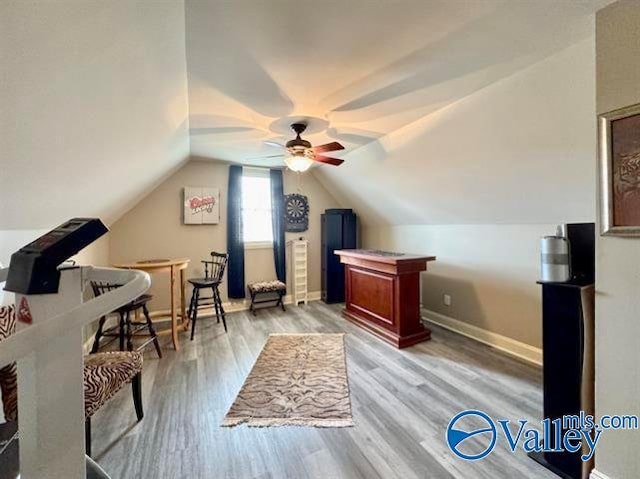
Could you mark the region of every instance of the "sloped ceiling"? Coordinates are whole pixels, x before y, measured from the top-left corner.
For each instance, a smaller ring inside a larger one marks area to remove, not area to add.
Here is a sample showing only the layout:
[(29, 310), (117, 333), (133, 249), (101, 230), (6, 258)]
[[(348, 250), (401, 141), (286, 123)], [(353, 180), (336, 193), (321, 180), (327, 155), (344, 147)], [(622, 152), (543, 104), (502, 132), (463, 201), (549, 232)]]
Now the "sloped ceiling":
[(4, 2), (0, 4), (0, 61), (2, 72), (0, 83), (0, 230), (50, 228), (74, 216), (98, 216), (110, 224), (189, 156), (184, 8), (181, 2)]
[[(275, 152), (261, 142), (267, 139), (286, 140), (288, 118), (312, 117), (327, 121), (327, 128), (307, 136), (315, 145), (335, 139), (347, 145), (344, 157), (369, 148), (379, 152), (387, 136), (593, 34), (589, 16), (607, 0), (566, 1), (459, 0), (317, 1), (284, 0), (275, 2), (186, 0), (184, 7), (180, 2), (116, 2), (54, 3), (4, 2), (0, 3), (2, 82), (0, 94), (1, 115), (0, 229), (48, 227), (73, 215), (98, 215), (112, 222), (182, 163), (187, 155), (268, 166), (278, 163), (250, 158)], [(345, 170), (338, 182), (318, 167), (317, 174), (345, 200), (361, 172)]]
[(345, 154), (446, 106), (559, 50), (593, 33), (588, 17), (600, 2), (588, 1), (433, 0), (375, 2), (367, 0), (313, 2), (309, 1), (257, 2), (253, 1), (213, 2), (186, 0), (186, 10), (191, 150), (194, 155), (260, 165), (282, 164), (282, 160), (262, 160), (253, 158), (280, 152), (262, 142), (267, 139), (282, 141), (293, 137), (284, 118), (312, 117), (328, 120), (328, 128), (307, 137), (314, 145), (337, 139), (347, 147)]
[(423, 117), (347, 154), (343, 165), (338, 168), (319, 167), (314, 170), (316, 177), (343, 205), (354, 208), (366, 225), (539, 224), (574, 222), (591, 222), (595, 220), (595, 169), (596, 133), (595, 122), (595, 43), (591, 37), (429, 115)]

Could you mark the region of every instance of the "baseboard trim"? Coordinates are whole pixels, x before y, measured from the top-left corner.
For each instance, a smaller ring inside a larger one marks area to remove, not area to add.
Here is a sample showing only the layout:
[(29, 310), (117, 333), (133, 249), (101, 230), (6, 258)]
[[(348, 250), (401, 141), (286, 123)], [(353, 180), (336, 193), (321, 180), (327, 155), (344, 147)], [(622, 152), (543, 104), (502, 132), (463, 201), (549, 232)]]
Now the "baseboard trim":
[(527, 344), (499, 334), (488, 331), (442, 314), (423, 308), (422, 315), (424, 320), (482, 343), (501, 351), (530, 363), (540, 366), (542, 365), (542, 350)]
[[(250, 299), (241, 299), (243, 300), (231, 301), (227, 301), (223, 303), (224, 311), (229, 313), (249, 310), (251, 302)], [(308, 292), (308, 301), (316, 301), (321, 299), (321, 291)], [(212, 306), (206, 306), (198, 308), (198, 311), (205, 311), (209, 314), (216, 314)], [(283, 300), (285, 305), (289, 305), (293, 303), (293, 295), (285, 295)], [(162, 310), (153, 312), (158, 315), (170, 315), (170, 309)], [(160, 317), (154, 318), (154, 322), (158, 322), (169, 321), (171, 318)]]
[(591, 472), (590, 475), (590, 479), (612, 479), (611, 477), (604, 474), (605, 473), (600, 472), (594, 468)]
[[(249, 309), (251, 303), (251, 299), (242, 299), (244, 300), (232, 301), (228, 301), (222, 304), (226, 312), (230, 312), (245, 311)], [(316, 301), (321, 299), (321, 291), (315, 291), (307, 293), (308, 301)], [(285, 295), (283, 301), (285, 305), (289, 305), (293, 303), (293, 296), (289, 294)]]

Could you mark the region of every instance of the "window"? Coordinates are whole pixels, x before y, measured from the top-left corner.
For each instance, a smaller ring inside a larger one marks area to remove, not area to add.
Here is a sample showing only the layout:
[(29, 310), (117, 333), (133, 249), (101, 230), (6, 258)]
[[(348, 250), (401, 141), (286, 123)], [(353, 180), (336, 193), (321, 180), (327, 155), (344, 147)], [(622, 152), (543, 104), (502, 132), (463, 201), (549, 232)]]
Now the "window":
[(273, 243), (272, 226), (271, 189), (270, 181), (269, 170), (259, 169), (254, 169), (246, 167), (243, 168), (242, 187), (242, 209), (243, 231), (243, 240), (249, 247), (267, 243)]

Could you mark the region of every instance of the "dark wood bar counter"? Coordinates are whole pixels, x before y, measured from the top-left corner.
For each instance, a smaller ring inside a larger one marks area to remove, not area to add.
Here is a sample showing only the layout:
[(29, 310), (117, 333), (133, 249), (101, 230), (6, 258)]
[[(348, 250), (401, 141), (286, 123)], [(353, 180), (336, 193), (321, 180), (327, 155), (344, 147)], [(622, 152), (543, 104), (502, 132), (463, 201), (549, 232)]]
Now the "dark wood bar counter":
[(371, 250), (335, 250), (345, 267), (345, 308), (342, 313), (345, 318), (399, 348), (407, 347), (430, 338), (431, 331), (422, 325), (420, 318), (420, 272), (427, 270), (427, 262), (436, 260), (435, 256), (427, 256)]

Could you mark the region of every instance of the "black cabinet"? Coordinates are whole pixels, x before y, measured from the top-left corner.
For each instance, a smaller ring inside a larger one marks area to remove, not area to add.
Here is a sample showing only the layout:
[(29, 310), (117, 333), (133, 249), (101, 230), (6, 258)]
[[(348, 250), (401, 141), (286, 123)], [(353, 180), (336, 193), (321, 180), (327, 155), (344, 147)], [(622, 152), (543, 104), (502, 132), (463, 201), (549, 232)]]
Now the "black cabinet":
[[(573, 281), (568, 283), (542, 284), (543, 312), (543, 337), (544, 417), (553, 420), (571, 415), (579, 417), (581, 411), (593, 415), (594, 385), (594, 311), (594, 285)], [(530, 453), (531, 457), (564, 478), (571, 479), (582, 479), (587, 478), (593, 465), (592, 460), (586, 463), (582, 461), (580, 456), (587, 452), (585, 448), (574, 453), (564, 452)], [(561, 426), (562, 437), (567, 429)], [(552, 424), (553, 438), (556, 426)]]
[[(543, 360), (544, 418), (554, 420), (569, 416), (579, 416), (581, 411), (594, 415), (594, 314), (595, 231), (592, 223), (566, 225), (567, 237), (570, 244), (572, 279), (565, 283), (542, 283)], [(594, 461), (583, 462), (580, 456), (587, 451), (579, 450), (574, 453), (563, 452), (529, 453), (530, 457), (562, 477), (568, 479), (588, 479)], [(551, 425), (552, 437), (556, 436), (555, 425)], [(567, 431), (561, 426), (561, 436)]]
[(345, 280), (344, 275), (344, 265), (340, 263), (340, 258), (334, 254), (334, 250), (357, 248), (357, 229), (356, 216), (351, 209), (328, 209), (321, 216), (321, 259), (322, 265), (321, 278), (322, 300), (327, 303), (338, 303), (344, 301)]

